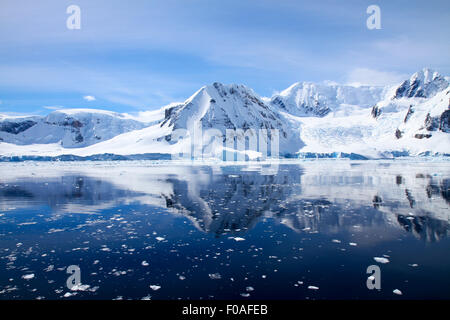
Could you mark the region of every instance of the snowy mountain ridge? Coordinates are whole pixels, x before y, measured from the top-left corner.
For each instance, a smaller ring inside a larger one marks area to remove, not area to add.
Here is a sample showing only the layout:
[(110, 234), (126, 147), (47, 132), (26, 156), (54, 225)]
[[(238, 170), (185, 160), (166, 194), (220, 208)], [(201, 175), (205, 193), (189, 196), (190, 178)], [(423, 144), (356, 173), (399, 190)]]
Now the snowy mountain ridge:
[(317, 84), (309, 82), (297, 82), (279, 94), (274, 95), (270, 100), (270, 104), (279, 109), (295, 116), (324, 116), (333, 111), (337, 110), (343, 105), (357, 105), (361, 107), (367, 107), (371, 106), (376, 102), (382, 100), (388, 91), (388, 87), (363, 86), (357, 87), (347, 85), (329, 84)]
[(67, 109), (65, 110), (57, 110), (44, 117), (32, 116), (11, 117), (5, 116), (0, 117), (0, 141), (20, 145), (60, 143), (61, 146), (66, 148), (85, 147), (103, 141), (108, 140), (122, 133), (143, 128), (147, 125), (142, 122), (138, 121), (127, 115), (103, 110), (79, 109)]
[[(422, 69), (397, 86), (376, 87), (364, 86), (356, 87), (332, 83), (322, 84), (299, 82), (270, 98), (261, 98), (251, 89), (243, 85), (214, 83), (201, 88), (184, 102), (171, 104), (158, 110), (141, 112), (137, 115), (122, 114), (108, 111), (84, 109), (65, 109), (52, 112), (46, 116), (10, 116), (0, 115), (0, 156), (3, 160), (27, 158), (73, 156), (87, 158), (104, 154), (124, 156), (154, 154), (174, 155), (187, 149), (191, 132), (196, 130), (212, 132), (206, 139), (201, 140), (202, 146), (213, 150), (208, 156), (220, 158), (222, 154), (229, 146), (224, 136), (226, 130), (236, 130), (235, 141), (245, 144), (246, 139), (254, 138), (261, 143), (261, 138), (253, 136), (265, 130), (270, 134), (279, 131), (279, 156), (300, 157), (350, 157), (354, 155), (362, 159), (425, 155), (450, 155), (450, 111), (449, 107), (450, 93), (448, 78), (428, 69)], [(269, 144), (267, 136), (262, 142)]]

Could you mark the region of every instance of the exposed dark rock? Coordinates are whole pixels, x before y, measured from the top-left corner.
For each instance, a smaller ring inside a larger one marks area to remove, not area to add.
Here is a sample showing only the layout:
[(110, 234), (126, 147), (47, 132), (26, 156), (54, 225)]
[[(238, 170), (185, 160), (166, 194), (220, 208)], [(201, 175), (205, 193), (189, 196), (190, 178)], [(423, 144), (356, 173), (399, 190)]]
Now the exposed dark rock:
[(79, 134), (75, 137), (75, 141), (78, 143), (80, 143), (84, 141), (84, 139), (82, 135), (80, 134), (82, 133), (77, 133)]
[(283, 101), (278, 95), (277, 97), (276, 97), (272, 100), (272, 104), (273, 104), (284, 110), (286, 110), (286, 106)]
[(76, 120), (72, 118), (66, 118), (64, 122), (61, 124), (64, 126), (70, 126), (76, 129), (83, 127), (83, 123), (82, 123), (78, 120)]
[(399, 139), (402, 137), (402, 133), (398, 128), (395, 133), (396, 138)]
[(441, 114), (439, 124), (439, 130), (443, 132), (449, 133), (450, 131), (450, 110), (447, 110)]
[(431, 137), (433, 135), (429, 134), (415, 134), (415, 136), (413, 136), (417, 139), (420, 139), (427, 138), (427, 139)]
[(1, 123), (0, 124), (0, 131), (5, 132), (16, 135), (27, 130), (32, 127), (36, 124), (36, 122), (29, 120), (26, 121), (16, 122), (5, 121)]
[(410, 105), (408, 109), (407, 113), (404, 119), (404, 123), (406, 123), (414, 112), (414, 109), (412, 105)]
[(415, 97), (426, 97), (422, 88), (420, 88), (420, 81), (416, 78), (412, 83), (408, 80), (404, 81), (397, 89), (394, 98), (398, 99), (399, 98), (406, 97), (410, 98)]
[(374, 118), (378, 118), (380, 115), (382, 113), (380, 108), (376, 105), (372, 108), (372, 109), (371, 113)]
[(435, 131), (439, 128), (439, 124), (440, 120), (439, 117), (432, 117), (431, 118), (430, 113), (428, 113), (425, 120), (425, 128), (429, 131)]

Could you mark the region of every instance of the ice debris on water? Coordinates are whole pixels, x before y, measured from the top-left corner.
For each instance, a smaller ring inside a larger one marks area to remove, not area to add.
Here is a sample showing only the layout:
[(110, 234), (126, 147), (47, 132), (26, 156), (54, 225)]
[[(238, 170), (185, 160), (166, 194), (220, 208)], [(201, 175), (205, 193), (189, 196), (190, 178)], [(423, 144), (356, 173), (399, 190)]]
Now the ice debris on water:
[(232, 239), (236, 241), (244, 241), (245, 239), (246, 238), (238, 237), (230, 237), (227, 239)]
[(215, 273), (211, 274), (208, 274), (209, 277), (214, 280), (217, 280), (222, 278), (220, 274), (221, 273)]
[(79, 285), (75, 285), (69, 290), (76, 291), (85, 291), (90, 288), (90, 285), (86, 285), (78, 284)]
[(402, 295), (402, 292), (398, 289), (394, 289), (393, 292), (394, 294), (398, 295)]
[(149, 286), (152, 290), (156, 291), (160, 289), (162, 287), (158, 285), (151, 285)]
[(379, 263), (385, 264), (390, 262), (389, 259), (382, 257), (374, 257), (374, 260)]

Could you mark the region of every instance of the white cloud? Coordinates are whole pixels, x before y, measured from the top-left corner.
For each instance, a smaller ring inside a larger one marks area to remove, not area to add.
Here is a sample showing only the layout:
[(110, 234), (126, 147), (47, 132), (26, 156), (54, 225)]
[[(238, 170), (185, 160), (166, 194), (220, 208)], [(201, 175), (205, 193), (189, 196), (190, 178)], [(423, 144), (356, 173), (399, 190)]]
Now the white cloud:
[(85, 96), (82, 98), (90, 102), (93, 101), (97, 100), (96, 99), (94, 96), (89, 95)]
[(50, 110), (57, 110), (64, 109), (64, 106), (43, 106), (43, 108)]
[(367, 85), (376, 86), (394, 85), (400, 83), (404, 80), (409, 78), (409, 75), (394, 72), (390, 72), (382, 71), (366, 68), (355, 68), (347, 74), (346, 81), (347, 84), (355, 86)]

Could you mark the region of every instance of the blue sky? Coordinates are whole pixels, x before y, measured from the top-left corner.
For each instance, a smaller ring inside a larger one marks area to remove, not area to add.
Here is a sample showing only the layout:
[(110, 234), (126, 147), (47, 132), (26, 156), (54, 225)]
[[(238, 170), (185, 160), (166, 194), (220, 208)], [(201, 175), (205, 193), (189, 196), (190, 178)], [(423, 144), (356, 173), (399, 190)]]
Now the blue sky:
[[(450, 0), (415, 1), (355, 0), (338, 1), (324, 0), (298, 1), (282, 0), (136, 0), (130, 1), (108, 0), (37, 1), (15, 0), (1, 0), (0, 8), (0, 113), (29, 113), (44, 114), (59, 108), (96, 108), (127, 112), (155, 109), (171, 102), (184, 100), (201, 87), (214, 81), (245, 84), (263, 96), (269, 96), (298, 81), (333, 81), (341, 83), (384, 84), (395, 83), (424, 67), (430, 67), (446, 75), (450, 75)], [(81, 30), (66, 29), (66, 8), (73, 3), (81, 8)], [(381, 30), (368, 30), (366, 26), (367, 6), (377, 4), (381, 9)]]

